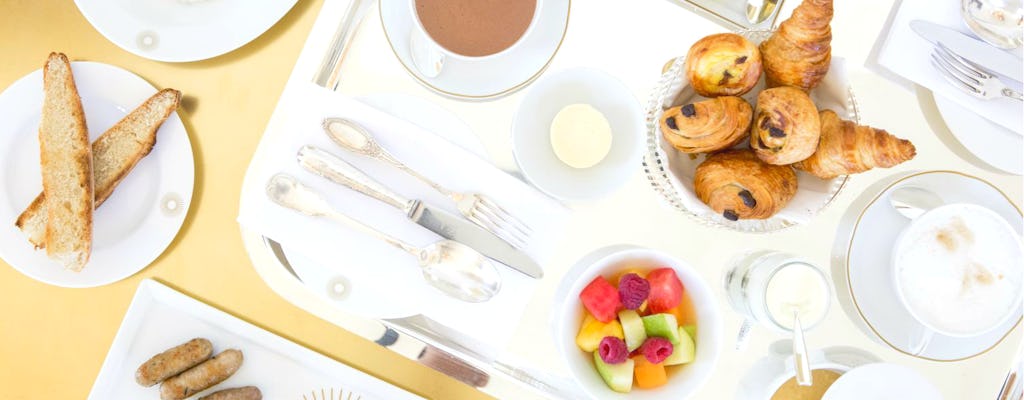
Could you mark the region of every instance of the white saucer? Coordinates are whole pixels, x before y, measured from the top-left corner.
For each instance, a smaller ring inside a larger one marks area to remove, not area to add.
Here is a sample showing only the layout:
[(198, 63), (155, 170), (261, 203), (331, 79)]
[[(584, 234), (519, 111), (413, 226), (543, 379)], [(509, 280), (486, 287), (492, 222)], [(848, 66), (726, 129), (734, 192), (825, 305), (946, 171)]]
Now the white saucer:
[[(5, 196), (0, 202), (0, 257), (17, 270), (38, 281), (62, 287), (96, 287), (121, 280), (143, 269), (159, 256), (175, 238), (186, 216), (192, 198), (194, 181), (194, 161), (189, 137), (177, 113), (172, 113), (157, 133), (157, 143), (150, 154), (141, 160), (94, 215), (92, 254), (86, 267), (79, 273), (68, 271), (47, 257), (44, 250), (35, 251), (25, 235), (13, 224), (16, 218), (42, 190), (37, 131), (43, 99), (41, 70), (37, 70), (15, 82), (0, 95), (0, 161), (0, 189)], [(73, 62), (72, 67), (92, 141), (158, 90), (131, 72), (109, 65), (91, 62)]]
[(74, 0), (80, 11), (95, 29), (120, 48), (144, 58), (160, 61), (175, 62), (185, 62), (202, 60), (228, 53), (251, 41), (269, 29), (290, 10), (297, 0)]
[[(335, 283), (347, 283), (344, 277), (332, 272), (334, 270), (312, 260), (301, 253), (282, 246), (289, 263), (305, 285), (311, 289), (313, 293), (324, 296), (339, 307), (354, 314), (370, 318), (389, 319), (412, 316), (420, 312), (415, 303), (405, 302), (387, 302), (388, 296), (382, 296), (372, 291), (350, 291), (345, 296), (343, 301), (336, 301), (339, 295), (332, 291)], [(489, 159), (484, 148), (468, 125), (451, 112), (436, 104), (415, 96), (393, 93), (380, 93), (362, 96), (357, 98), (361, 102), (421, 127), (442, 137), (485, 160)], [(343, 151), (335, 148), (326, 148), (334, 153)]]
[(498, 97), (509, 94), (524, 87), (538, 77), (549, 64), (559, 49), (567, 30), (571, 0), (549, 0), (542, 3), (536, 27), (520, 40), (524, 41), (514, 49), (483, 61), (469, 62), (449, 57), (442, 71), (437, 77), (429, 78), (419, 72), (412, 62), (409, 43), (415, 16), (406, 1), (380, 1), (380, 13), (385, 35), (396, 56), (408, 72), (423, 85), (441, 94), (458, 98), (479, 100)]
[(992, 122), (972, 112), (955, 102), (947, 99), (940, 95), (933, 95), (939, 113), (953, 135), (968, 151), (987, 164), (1002, 171), (1017, 175), (1024, 175), (1024, 136)]
[[(953, 171), (931, 171), (903, 173), (883, 179), (866, 190), (855, 200), (842, 218), (832, 253), (833, 276), (841, 306), (850, 318), (870, 337), (904, 354), (913, 355), (911, 349), (925, 328), (914, 320), (908, 311), (902, 307), (891, 278), (890, 263), (892, 246), (898, 234), (909, 224), (909, 220), (896, 212), (889, 202), (889, 195), (894, 187), (909, 186), (921, 187), (937, 194), (947, 203), (972, 203), (988, 208), (1006, 219), (1019, 234), (1024, 230), (1020, 213), (1007, 196), (990, 184), (977, 178)], [(973, 338), (955, 338), (937, 334), (921, 354), (915, 357), (935, 361), (957, 361), (977, 356), (996, 346), (1020, 323), (1021, 310), (1017, 315), (990, 333)]]

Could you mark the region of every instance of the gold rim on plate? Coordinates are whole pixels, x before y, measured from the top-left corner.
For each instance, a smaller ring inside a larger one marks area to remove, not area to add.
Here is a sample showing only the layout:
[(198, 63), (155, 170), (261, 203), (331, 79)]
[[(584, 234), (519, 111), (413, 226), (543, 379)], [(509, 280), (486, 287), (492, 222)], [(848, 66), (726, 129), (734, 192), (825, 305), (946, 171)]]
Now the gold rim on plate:
[(572, 0), (567, 0), (567, 8), (565, 21), (563, 25), (562, 34), (556, 47), (544, 64), (537, 71), (537, 72), (525, 80), (511, 87), (498, 92), (482, 95), (470, 95), (451, 92), (442, 89), (430, 83), (414, 72), (403, 60), (396, 49), (384, 24), (383, 5), (383, 1), (378, 2), (378, 11), (385, 38), (392, 52), (409, 75), (413, 77), (420, 84), (438, 93), (451, 97), (459, 99), (478, 100), (489, 100), (499, 98), (517, 91), (528, 85), (539, 77), (550, 65), (559, 51), (567, 34), (568, 26), (571, 16), (571, 6)]
[(989, 186), (997, 192), (1021, 215), (1021, 211), (1005, 193), (996, 186), (984, 179), (961, 172), (948, 170), (934, 170), (912, 173), (897, 179), (887, 185), (871, 200), (863, 208), (858, 216), (849, 236), (843, 267), (846, 271), (846, 286), (855, 309), (861, 319), (877, 338), (894, 350), (902, 354), (923, 360), (946, 363), (957, 362), (974, 358), (984, 354), (999, 346), (1008, 336), (1014, 332), (1024, 319), (1024, 316), (1018, 318), (1016, 323), (1001, 337), (989, 347), (972, 355), (955, 359), (938, 359), (912, 354), (899, 348), (890, 342), (882, 335), (878, 331), (865, 316), (860, 307), (853, 290), (850, 275), (850, 259), (853, 241), (865, 213), (886, 193), (895, 186), (911, 178), (929, 174), (942, 173), (955, 174), (981, 182)]

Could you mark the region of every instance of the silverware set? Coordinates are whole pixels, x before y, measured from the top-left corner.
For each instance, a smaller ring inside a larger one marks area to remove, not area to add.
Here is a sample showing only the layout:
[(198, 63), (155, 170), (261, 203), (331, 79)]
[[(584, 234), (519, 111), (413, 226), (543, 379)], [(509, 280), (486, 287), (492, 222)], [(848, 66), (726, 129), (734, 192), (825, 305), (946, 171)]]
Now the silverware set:
[(422, 248), (411, 245), (343, 214), (332, 206), (321, 194), (287, 174), (277, 174), (267, 182), (266, 195), (277, 204), (310, 216), (326, 218), (385, 242), (414, 256), (420, 265), (424, 279), (431, 285), (452, 298), (468, 302), (485, 302), (497, 294), (501, 286), (501, 278), (490, 258), (534, 278), (544, 275), (539, 265), (522, 250), (527, 244), (532, 232), (529, 227), (514, 217), (490, 198), (480, 193), (462, 193), (445, 188), (402, 163), (384, 149), (364, 127), (352, 121), (338, 118), (327, 118), (322, 125), (326, 134), (343, 149), (384, 162), (422, 181), (452, 201), (465, 220), (418, 200), (403, 197), (341, 158), (315, 146), (305, 146), (297, 153), (297, 161), (302, 168), (327, 180), (355, 191), (398, 209), (411, 221), (445, 238)]
[(956, 54), (939, 42), (931, 56), (932, 64), (946, 80), (963, 91), (976, 97), (987, 100), (1002, 97), (1006, 97), (1022, 101), (1021, 93), (1009, 88), (997, 77), (985, 71), (980, 67)]
[(328, 118), (323, 121), (323, 127), (328, 136), (341, 147), (354, 153), (363, 155), (389, 164), (425, 183), (455, 203), (459, 211), (470, 221), (500, 237), (518, 248), (525, 247), (531, 231), (527, 226), (515, 218), (487, 196), (477, 193), (461, 193), (445, 188), (402, 163), (381, 147), (363, 127), (352, 121), (340, 118)]

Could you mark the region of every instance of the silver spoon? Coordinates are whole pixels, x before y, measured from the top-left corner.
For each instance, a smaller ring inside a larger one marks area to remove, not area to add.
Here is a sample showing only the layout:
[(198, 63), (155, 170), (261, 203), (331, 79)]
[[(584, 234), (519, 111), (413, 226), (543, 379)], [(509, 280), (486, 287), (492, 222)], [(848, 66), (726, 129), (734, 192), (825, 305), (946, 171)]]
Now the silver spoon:
[(926, 189), (912, 186), (905, 186), (894, 189), (890, 196), (890, 203), (895, 210), (907, 218), (913, 220), (926, 212), (943, 205), (945, 203), (938, 195)]
[(478, 303), (489, 300), (500, 290), (501, 278), (493, 264), (479, 253), (460, 243), (449, 240), (442, 240), (422, 248), (415, 247), (368, 226), (337, 211), (318, 193), (299, 182), (293, 177), (283, 174), (277, 174), (269, 180), (266, 189), (268, 197), (277, 204), (313, 217), (324, 217), (381, 240), (415, 256), (421, 267), (424, 279), (431, 285), (451, 297), (468, 302)]
[(813, 384), (806, 344), (804, 337), (803, 330), (799, 317), (799, 311), (795, 308), (793, 309), (794, 317), (794, 326), (793, 331), (794, 335), (793, 344), (794, 359), (797, 383), (801, 386), (810, 386)]

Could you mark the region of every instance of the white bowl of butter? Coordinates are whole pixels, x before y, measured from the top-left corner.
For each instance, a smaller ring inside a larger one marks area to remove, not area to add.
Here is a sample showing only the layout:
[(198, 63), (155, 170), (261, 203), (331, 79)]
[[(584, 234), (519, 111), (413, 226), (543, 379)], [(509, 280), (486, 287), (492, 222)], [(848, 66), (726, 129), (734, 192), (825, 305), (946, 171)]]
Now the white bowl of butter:
[(612, 76), (594, 68), (572, 68), (549, 75), (535, 83), (522, 100), (512, 125), (513, 154), (519, 168), (530, 183), (552, 196), (564, 200), (583, 200), (596, 198), (608, 194), (622, 186), (633, 174), (640, 170), (644, 132), (643, 110), (628, 88)]

